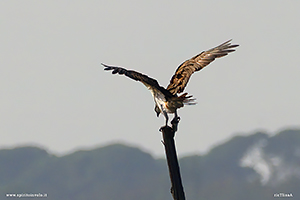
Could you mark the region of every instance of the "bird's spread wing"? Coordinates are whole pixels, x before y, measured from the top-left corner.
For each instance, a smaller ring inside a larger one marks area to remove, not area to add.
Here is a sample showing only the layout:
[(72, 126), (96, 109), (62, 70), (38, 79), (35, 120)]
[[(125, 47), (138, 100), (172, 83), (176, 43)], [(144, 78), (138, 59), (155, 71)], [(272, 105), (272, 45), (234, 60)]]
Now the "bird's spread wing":
[(148, 76), (138, 72), (132, 70), (128, 70), (120, 67), (113, 66), (109, 66), (102, 63), (103, 66), (105, 67), (104, 70), (112, 70), (112, 74), (116, 74), (117, 73), (121, 75), (124, 75), (134, 80), (142, 82), (147, 88), (153, 91), (160, 92), (164, 94), (165, 96), (165, 98), (170, 98), (174, 96), (167, 90), (159, 85), (159, 83), (155, 79), (148, 77)]
[(150, 86), (156, 87), (160, 87), (157, 81), (157, 80), (154, 79), (149, 77), (148, 76), (138, 72), (132, 70), (128, 70), (120, 67), (113, 66), (109, 66), (102, 63), (103, 66), (105, 67), (104, 70), (112, 70), (112, 74), (116, 74), (117, 73), (121, 75), (124, 75), (134, 80), (139, 81), (146, 85), (147, 87)]
[(223, 57), (224, 56), (231, 52), (236, 51), (232, 48), (234, 48), (240, 45), (234, 45), (230, 44), (231, 40), (229, 40), (216, 47), (206, 51), (204, 51), (190, 59), (182, 63), (177, 69), (175, 73), (170, 81), (170, 83), (167, 88), (173, 95), (183, 92), (183, 91), (187, 84), (189, 80), (191, 75), (195, 72), (200, 70), (209, 64), (217, 58)]

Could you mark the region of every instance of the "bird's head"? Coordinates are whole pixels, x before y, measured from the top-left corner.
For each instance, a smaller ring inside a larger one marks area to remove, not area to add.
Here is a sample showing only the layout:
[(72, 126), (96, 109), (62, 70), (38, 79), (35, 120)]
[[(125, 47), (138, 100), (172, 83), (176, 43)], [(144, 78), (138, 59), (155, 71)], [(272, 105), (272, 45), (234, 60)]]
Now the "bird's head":
[(158, 118), (161, 112), (158, 106), (155, 106), (155, 109), (154, 109), (157, 115)]

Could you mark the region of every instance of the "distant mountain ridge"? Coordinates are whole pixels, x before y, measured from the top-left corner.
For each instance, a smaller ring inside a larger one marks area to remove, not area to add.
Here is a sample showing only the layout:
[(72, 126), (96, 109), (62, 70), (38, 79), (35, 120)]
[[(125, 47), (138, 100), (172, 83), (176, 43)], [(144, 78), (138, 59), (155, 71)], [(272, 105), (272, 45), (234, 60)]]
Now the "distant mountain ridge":
[[(165, 159), (155, 159), (149, 154), (138, 149), (120, 144), (115, 144), (87, 151), (78, 151), (68, 155), (60, 157), (49, 154), (44, 150), (36, 147), (23, 147), (12, 149), (0, 149), (0, 195), (4, 196), (8, 193), (47, 193), (49, 199), (79, 200), (84, 199), (106, 199), (145, 200), (172, 199), (170, 193), (170, 183)], [(217, 199), (232, 200), (274, 199), (274, 196), (282, 194), (292, 195), (296, 199), (300, 199), (300, 130), (292, 129), (282, 131), (273, 136), (260, 132), (247, 136), (236, 136), (224, 143), (217, 146), (205, 155), (184, 157), (179, 160), (184, 187), (187, 199), (200, 199), (213, 200)]]

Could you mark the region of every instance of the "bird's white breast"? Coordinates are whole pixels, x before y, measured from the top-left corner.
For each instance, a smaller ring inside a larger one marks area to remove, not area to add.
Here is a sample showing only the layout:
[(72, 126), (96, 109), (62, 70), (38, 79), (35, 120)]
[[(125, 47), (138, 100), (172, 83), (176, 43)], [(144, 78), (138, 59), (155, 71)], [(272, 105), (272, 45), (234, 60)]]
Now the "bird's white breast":
[(164, 112), (170, 113), (170, 111), (167, 107), (166, 105), (167, 103), (166, 99), (164, 94), (158, 90), (154, 90), (150, 87), (147, 87), (150, 91), (152, 95), (154, 98), (154, 100), (157, 105), (161, 111), (162, 112), (166, 111)]

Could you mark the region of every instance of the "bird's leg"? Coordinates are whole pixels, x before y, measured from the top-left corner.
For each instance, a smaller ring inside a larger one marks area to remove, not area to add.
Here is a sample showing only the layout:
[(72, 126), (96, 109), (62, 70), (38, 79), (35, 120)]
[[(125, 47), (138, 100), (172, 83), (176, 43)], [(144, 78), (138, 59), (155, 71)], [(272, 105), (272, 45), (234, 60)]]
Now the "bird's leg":
[(177, 110), (175, 110), (174, 117), (171, 122), (173, 130), (176, 132), (177, 130), (178, 124), (180, 120), (180, 118), (177, 113)]
[(169, 120), (168, 115), (166, 111), (163, 111), (164, 117), (165, 115), (166, 122), (165, 126), (168, 126), (168, 118)]
[(166, 122), (165, 126), (164, 126), (159, 129), (160, 133), (163, 129), (168, 127), (168, 116), (166, 111), (163, 111), (163, 115), (165, 116)]
[(180, 120), (180, 118), (177, 113), (177, 109), (174, 114), (174, 117), (171, 122), (173, 124), (174, 123), (178, 123)]

